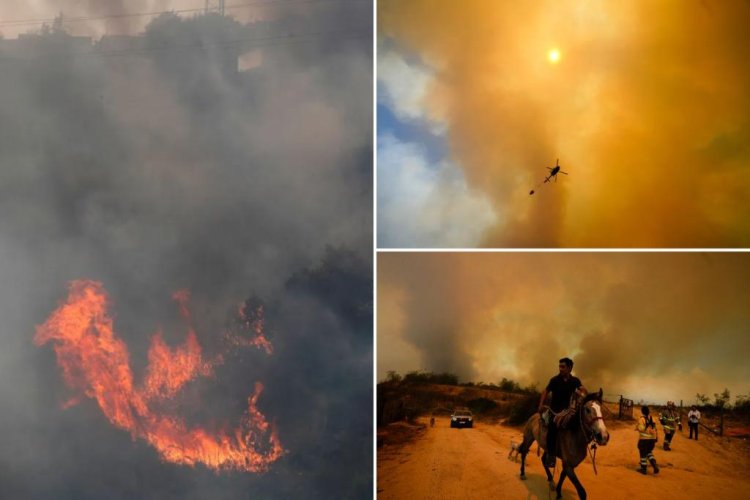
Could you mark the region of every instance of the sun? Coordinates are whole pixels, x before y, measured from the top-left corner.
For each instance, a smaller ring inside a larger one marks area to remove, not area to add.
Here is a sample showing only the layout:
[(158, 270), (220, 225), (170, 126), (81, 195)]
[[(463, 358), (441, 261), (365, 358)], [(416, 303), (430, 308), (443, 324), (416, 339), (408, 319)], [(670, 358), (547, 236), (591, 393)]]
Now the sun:
[(558, 49), (554, 48), (550, 49), (547, 56), (550, 63), (555, 64), (559, 61), (560, 57), (560, 53)]

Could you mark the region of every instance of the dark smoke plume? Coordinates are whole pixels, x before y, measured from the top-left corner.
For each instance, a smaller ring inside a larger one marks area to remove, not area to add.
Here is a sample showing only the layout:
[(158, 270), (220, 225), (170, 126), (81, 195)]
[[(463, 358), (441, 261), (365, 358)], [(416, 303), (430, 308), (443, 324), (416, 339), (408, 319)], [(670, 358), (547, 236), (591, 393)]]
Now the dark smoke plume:
[[(309, 10), (292, 10), (249, 24), (213, 15), (187, 18), (166, 14), (151, 20), (141, 37), (82, 40), (58, 31), (30, 38), (27, 47), (8, 35), (0, 43), (0, 284), (0, 395), (6, 409), (0, 416), (6, 439), (0, 455), (0, 498), (262, 498), (273, 497), (354, 498), (369, 495), (372, 487), (371, 421), (372, 409), (371, 254), (372, 186), (372, 66), (371, 31), (357, 37), (332, 33), (343, 17), (352, 28), (371, 25), (372, 5), (344, 6), (335, 2)], [(128, 346), (135, 377), (143, 376), (150, 338), (158, 329), (171, 347), (184, 341), (184, 326), (171, 298), (174, 291), (188, 289), (198, 341), (210, 352), (242, 302), (254, 296), (263, 300), (274, 346), (273, 356), (238, 353), (216, 369), (216, 377), (185, 387), (180, 410), (191, 421), (219, 427), (235, 423), (256, 380), (266, 386), (257, 404), (276, 424), (288, 453), (265, 474), (224, 474), (163, 463), (149, 446), (110, 425), (90, 399), (62, 410), (69, 395), (51, 349), (33, 346), (34, 326), (42, 324), (65, 295), (68, 281), (83, 278), (101, 281), (112, 297), (116, 329)], [(297, 41), (249, 42), (291, 32), (303, 32), (328, 34)], [(160, 2), (119, 2), (122, 9), (152, 8)], [(250, 53), (252, 63), (238, 72), (237, 58)], [(121, 29), (135, 36), (130, 23)]]

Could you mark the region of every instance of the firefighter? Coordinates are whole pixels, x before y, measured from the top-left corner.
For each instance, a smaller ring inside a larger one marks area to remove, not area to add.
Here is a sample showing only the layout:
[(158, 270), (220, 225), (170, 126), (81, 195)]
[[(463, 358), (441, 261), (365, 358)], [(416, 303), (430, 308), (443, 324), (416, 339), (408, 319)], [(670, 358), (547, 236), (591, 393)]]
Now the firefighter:
[(663, 449), (666, 451), (671, 451), (671, 442), (675, 433), (676, 425), (680, 420), (679, 416), (677, 414), (674, 402), (668, 400), (666, 410), (660, 414), (659, 420), (663, 428), (665, 436), (663, 444)]
[(654, 448), (658, 438), (656, 425), (653, 419), (649, 414), (649, 407), (643, 406), (641, 410), (642, 414), (639, 419), (636, 429), (639, 433), (638, 448), (640, 459), (640, 467), (639, 472), (645, 475), (647, 472), (647, 463), (650, 462), (653, 468), (655, 474), (659, 474), (659, 468), (653, 453)]

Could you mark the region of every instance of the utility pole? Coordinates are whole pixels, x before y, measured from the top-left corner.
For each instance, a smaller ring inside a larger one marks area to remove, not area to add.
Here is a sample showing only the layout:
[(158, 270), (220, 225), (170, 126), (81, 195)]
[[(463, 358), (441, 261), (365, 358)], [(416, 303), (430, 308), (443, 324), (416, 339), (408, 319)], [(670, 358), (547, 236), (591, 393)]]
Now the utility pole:
[(223, 16), (225, 15), (225, 0), (205, 0), (205, 14), (208, 14), (212, 12), (216, 12)]

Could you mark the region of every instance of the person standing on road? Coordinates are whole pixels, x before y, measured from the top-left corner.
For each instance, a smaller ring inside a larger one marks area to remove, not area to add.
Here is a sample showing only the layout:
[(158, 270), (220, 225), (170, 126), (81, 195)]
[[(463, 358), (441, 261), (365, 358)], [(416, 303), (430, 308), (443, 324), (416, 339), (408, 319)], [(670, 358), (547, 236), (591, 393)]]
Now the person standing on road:
[(693, 434), (695, 434), (695, 440), (698, 441), (698, 429), (701, 417), (700, 413), (695, 405), (693, 405), (688, 413), (688, 421), (690, 436), (689, 434), (689, 439), (693, 439)]
[(664, 451), (671, 451), (671, 442), (675, 433), (676, 423), (679, 419), (675, 409), (675, 405), (672, 401), (668, 401), (666, 410), (661, 414), (659, 419), (664, 430), (665, 436), (663, 447)]
[[(559, 374), (551, 378), (541, 396), (538, 411), (544, 422), (545, 404), (547, 397), (551, 392), (552, 396), (549, 407), (554, 414), (559, 413), (569, 407), (571, 397), (576, 390), (582, 386), (581, 381), (576, 377), (571, 374), (573, 366), (573, 361), (566, 357), (559, 360)], [(547, 428), (548, 426), (546, 447), (547, 457), (547, 467), (554, 468), (556, 460), (556, 451), (557, 429), (552, 415), (548, 415)]]
[(639, 419), (636, 429), (639, 433), (638, 448), (640, 459), (640, 467), (639, 472), (645, 475), (647, 472), (647, 463), (650, 462), (654, 470), (654, 474), (659, 474), (659, 468), (653, 453), (654, 448), (658, 438), (656, 425), (653, 419), (649, 414), (649, 407), (643, 406), (641, 410), (642, 414)]

